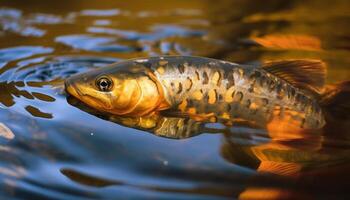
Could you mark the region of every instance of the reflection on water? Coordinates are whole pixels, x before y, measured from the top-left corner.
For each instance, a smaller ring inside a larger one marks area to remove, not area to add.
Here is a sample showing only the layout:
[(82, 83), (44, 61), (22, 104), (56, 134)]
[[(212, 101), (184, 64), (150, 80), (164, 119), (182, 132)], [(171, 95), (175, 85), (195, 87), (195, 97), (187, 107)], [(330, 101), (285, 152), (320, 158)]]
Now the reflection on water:
[(141, 199), (248, 199), (275, 198), (296, 199), (319, 198), (331, 199), (348, 197), (349, 163), (349, 131), (350, 123), (347, 119), (332, 121), (320, 130), (285, 133), (276, 133), (241, 125), (229, 127), (219, 123), (205, 123), (183, 118), (163, 116), (155, 116), (148, 118), (127, 118), (104, 115), (79, 104), (73, 99), (67, 98), (63, 88), (63, 80), (71, 75), (107, 65), (122, 59), (163, 54), (200, 55), (243, 63), (254, 63), (270, 60), (305, 58), (321, 59), (329, 65), (327, 82), (332, 83), (350, 79), (349, 66), (349, 8), (347, 0), (319, 1), (241, 1), (237, 0), (201, 1), (110, 1), (54, 1), (49, 4), (45, 1), (37, 0), (26, 3), (19, 1), (7, 0), (0, 3), (0, 98), (0, 161), (1, 197), (7, 199), (116, 199), (124, 198)]
[[(315, 179), (319, 181), (317, 187), (327, 187), (327, 191), (346, 189), (346, 180), (343, 176), (344, 170), (348, 170), (349, 154), (350, 141), (340, 141), (341, 136), (348, 137), (346, 132), (344, 135), (337, 134), (338, 140), (333, 137), (340, 129), (335, 129), (331, 130), (326, 127), (321, 130), (295, 132), (287, 133), (279, 133), (267, 132), (263, 130), (246, 127), (228, 127), (223, 124), (199, 122), (188, 118), (181, 118), (162, 116), (128, 117), (108, 116), (91, 109), (82, 104), (70, 96), (69, 99), (70, 103), (84, 111), (103, 119), (111, 121), (127, 127), (146, 131), (157, 136), (175, 139), (183, 139), (193, 137), (202, 134), (214, 134), (223, 135), (222, 143), (220, 146), (220, 154), (228, 162), (254, 169), (261, 173), (249, 179), (247, 187), (240, 193), (239, 197), (243, 199), (259, 199), (263, 195), (268, 195), (265, 197), (269, 199), (292, 198), (311, 198), (310, 194), (299, 193), (299, 190), (303, 190), (313, 184)], [(96, 187), (118, 184), (108, 180), (92, 177), (73, 171), (66, 169), (64, 174), (74, 181), (80, 182), (87, 185), (93, 185)], [(288, 180), (286, 188), (279, 188), (269, 182), (265, 184), (261, 175), (278, 176), (284, 181)], [(333, 178), (328, 175), (329, 170), (339, 170), (339, 174), (332, 174)], [(327, 184), (331, 181), (336, 181), (335, 189)], [(287, 189), (291, 186), (295, 188), (292, 190)], [(321, 177), (316, 178), (315, 174)], [(343, 124), (348, 128), (349, 125)]]

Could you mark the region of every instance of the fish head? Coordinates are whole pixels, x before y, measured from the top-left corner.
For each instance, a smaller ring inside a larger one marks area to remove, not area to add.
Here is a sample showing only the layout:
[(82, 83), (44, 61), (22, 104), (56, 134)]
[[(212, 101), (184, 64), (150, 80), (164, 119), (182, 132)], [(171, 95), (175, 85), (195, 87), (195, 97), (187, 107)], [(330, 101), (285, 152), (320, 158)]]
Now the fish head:
[(66, 92), (84, 103), (93, 108), (103, 112), (119, 115), (134, 116), (142, 116), (150, 113), (158, 109), (162, 104), (164, 108), (164, 99), (162, 96), (162, 91), (157, 82), (152, 74), (151, 70), (144, 66), (131, 61), (126, 61), (100, 68), (80, 74), (69, 77), (65, 82)]

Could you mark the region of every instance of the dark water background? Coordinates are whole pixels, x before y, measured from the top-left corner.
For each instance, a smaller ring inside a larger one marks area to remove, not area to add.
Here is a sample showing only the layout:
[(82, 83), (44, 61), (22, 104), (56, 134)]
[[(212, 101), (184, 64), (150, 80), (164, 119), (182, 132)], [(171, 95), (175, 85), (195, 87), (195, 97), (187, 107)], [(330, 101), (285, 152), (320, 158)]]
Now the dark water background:
[[(0, 199), (233, 199), (237, 198), (284, 199), (344, 199), (350, 197), (350, 150), (349, 129), (334, 128), (331, 132), (316, 131), (307, 136), (302, 136), (282, 141), (273, 141), (264, 131), (238, 127), (231, 133), (203, 134), (185, 139), (178, 140), (155, 136), (150, 133), (122, 126), (87, 113), (69, 104), (62, 89), (62, 81), (70, 75), (108, 64), (123, 59), (164, 54), (199, 55), (242, 63), (257, 63), (267, 60), (305, 58), (321, 59), (328, 64), (327, 84), (350, 79), (350, 3), (346, 0), (300, 1), (204, 0), (149, 1), (75, 0), (46, 1), (42, 0), (21, 1), (17, 0), (1, 0), (0, 6)], [(310, 38), (317, 43), (311, 48), (264, 48), (248, 38), (272, 35), (297, 35)]]

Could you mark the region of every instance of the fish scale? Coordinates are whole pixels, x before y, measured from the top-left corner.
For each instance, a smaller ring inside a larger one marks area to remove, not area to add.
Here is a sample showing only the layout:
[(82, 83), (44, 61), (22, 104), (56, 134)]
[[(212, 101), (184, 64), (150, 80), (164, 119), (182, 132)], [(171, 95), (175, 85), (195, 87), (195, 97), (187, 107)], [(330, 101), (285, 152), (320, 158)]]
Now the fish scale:
[[(65, 81), (67, 92), (89, 105), (104, 112), (119, 115), (135, 117), (162, 113), (180, 117), (190, 117), (198, 121), (222, 122), (229, 125), (235, 123), (243, 123), (260, 127), (281, 128), (288, 126), (300, 128), (319, 128), (325, 125), (325, 116), (318, 101), (324, 97), (328, 97), (321, 93), (324, 86), (325, 66), (323, 62), (315, 60), (294, 60), (267, 62), (261, 66), (243, 65), (209, 58), (188, 56), (162, 56), (128, 60), (120, 62), (82, 74), (71, 77)], [(106, 84), (99, 89), (101, 80)]]
[[(194, 115), (207, 115), (212, 114), (216, 119), (229, 120), (240, 119), (253, 122), (258, 125), (268, 123), (277, 114), (283, 119), (287, 113), (294, 120), (300, 121), (300, 126), (309, 128), (322, 126), (324, 123), (321, 113), (315, 111), (321, 109), (311, 98), (283, 80), (254, 66), (239, 65), (237, 64), (215, 60), (209, 60), (205, 63), (189, 62), (189, 59), (181, 60), (177, 59), (175, 64), (170, 60), (173, 58), (160, 58), (158, 62), (153, 62), (152, 68), (165, 89), (174, 111), (189, 112)], [(191, 88), (188, 90), (183, 89), (185, 83), (189, 78), (191, 81)], [(184, 100), (186, 105), (181, 107), (184, 103)], [(216, 76), (215, 80), (212, 79)], [(163, 65), (160, 65), (163, 61)]]

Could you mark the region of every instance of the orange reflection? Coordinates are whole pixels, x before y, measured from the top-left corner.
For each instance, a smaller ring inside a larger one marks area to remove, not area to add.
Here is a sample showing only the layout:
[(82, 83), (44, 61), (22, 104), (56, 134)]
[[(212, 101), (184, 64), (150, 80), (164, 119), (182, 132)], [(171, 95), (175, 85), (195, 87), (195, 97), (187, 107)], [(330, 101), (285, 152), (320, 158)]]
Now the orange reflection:
[(278, 49), (288, 49), (307, 50), (318, 51), (322, 50), (321, 46), (321, 42), (320, 39), (314, 36), (306, 35), (282, 35), (275, 34), (271, 35), (267, 35), (262, 37), (251, 37), (251, 39), (262, 46), (267, 48)]

